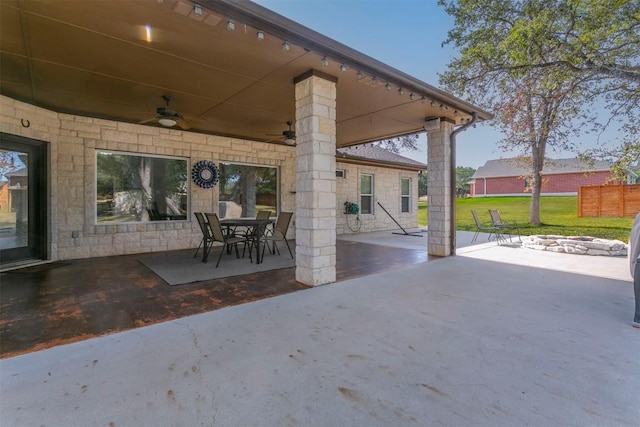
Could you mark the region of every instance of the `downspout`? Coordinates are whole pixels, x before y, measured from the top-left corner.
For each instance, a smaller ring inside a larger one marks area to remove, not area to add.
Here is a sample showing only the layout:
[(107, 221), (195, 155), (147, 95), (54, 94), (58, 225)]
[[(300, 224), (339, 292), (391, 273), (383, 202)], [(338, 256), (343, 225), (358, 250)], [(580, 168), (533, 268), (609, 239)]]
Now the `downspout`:
[(450, 237), (450, 255), (456, 255), (456, 138), (455, 140), (457, 134), (465, 130), (472, 125), (476, 123), (477, 119), (477, 114), (473, 111), (471, 114), (471, 121), (456, 129), (454, 129), (450, 136), (450, 149), (451, 153), (450, 158), (450, 172), (451, 200), (450, 221), (452, 229)]

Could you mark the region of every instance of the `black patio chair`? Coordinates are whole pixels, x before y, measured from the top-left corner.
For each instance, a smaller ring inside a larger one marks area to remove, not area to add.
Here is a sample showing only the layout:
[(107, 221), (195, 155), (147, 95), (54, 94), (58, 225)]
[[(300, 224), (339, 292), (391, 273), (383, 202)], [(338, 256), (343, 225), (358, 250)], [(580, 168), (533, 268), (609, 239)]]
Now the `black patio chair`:
[(195, 212), (194, 214), (197, 220), (201, 230), (202, 234), (202, 238), (196, 251), (193, 258), (196, 258), (200, 249), (200, 248), (204, 246), (203, 250), (205, 251), (203, 258), (203, 262), (206, 262), (206, 258), (213, 242), (213, 236), (210, 229), (206, 219), (203, 213), (199, 212)]
[(292, 259), (294, 258), (292, 251), (286, 236), (293, 213), (291, 212), (280, 212), (273, 230), (267, 231), (264, 236), (265, 244), (262, 250), (262, 260), (264, 256), (265, 249), (269, 242), (273, 243), (270, 249), (271, 253), (277, 252), (280, 255), (276, 242), (280, 242), (284, 241), (288, 249)]
[[(232, 247), (235, 249), (236, 257), (240, 258), (238, 247), (238, 243), (246, 244), (246, 237), (239, 237), (232, 234), (228, 235), (224, 233), (217, 214), (213, 213), (205, 213), (212, 236), (212, 242), (218, 242), (223, 244), (215, 267), (218, 268), (220, 261), (225, 250)], [(204, 261), (206, 263), (206, 255)]]
[[(252, 227), (245, 231), (243, 235), (247, 241), (243, 250), (243, 256), (244, 258), (246, 248), (249, 247), (249, 255), (252, 263), (252, 249), (258, 238), (264, 240), (264, 235), (267, 231), (266, 227), (261, 230), (261, 235), (258, 235), (258, 231), (257, 227)], [(265, 220), (270, 218), (271, 214), (271, 210), (259, 210), (256, 215), (256, 220)]]

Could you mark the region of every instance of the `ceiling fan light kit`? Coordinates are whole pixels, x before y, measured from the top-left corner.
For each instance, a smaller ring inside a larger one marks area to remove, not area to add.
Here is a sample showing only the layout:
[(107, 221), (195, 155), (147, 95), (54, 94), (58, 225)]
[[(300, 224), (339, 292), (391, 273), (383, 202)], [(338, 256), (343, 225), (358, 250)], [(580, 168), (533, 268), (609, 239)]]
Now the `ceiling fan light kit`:
[(173, 119), (169, 118), (161, 118), (157, 121), (163, 126), (168, 127), (172, 127), (176, 125), (177, 123), (177, 121)]
[(189, 126), (182, 115), (180, 115), (177, 109), (170, 105), (173, 98), (171, 95), (165, 94), (161, 98), (165, 101), (165, 105), (156, 108), (156, 117), (138, 122), (140, 124), (144, 124), (152, 122), (157, 123), (164, 127), (170, 128), (177, 125), (184, 130), (188, 130)]
[[(287, 121), (288, 129), (281, 132), (281, 137), (267, 141), (265, 142), (280, 141), (287, 145), (291, 146), (295, 146), (296, 142), (296, 133), (292, 129), (293, 121)], [(266, 134), (268, 135), (277, 136), (277, 134)]]
[(282, 132), (283, 136), (283, 142), (288, 145), (295, 145), (296, 141), (295, 136), (295, 131), (293, 131), (291, 127), (292, 127), (293, 122), (291, 121), (287, 121), (288, 128), (289, 129)]

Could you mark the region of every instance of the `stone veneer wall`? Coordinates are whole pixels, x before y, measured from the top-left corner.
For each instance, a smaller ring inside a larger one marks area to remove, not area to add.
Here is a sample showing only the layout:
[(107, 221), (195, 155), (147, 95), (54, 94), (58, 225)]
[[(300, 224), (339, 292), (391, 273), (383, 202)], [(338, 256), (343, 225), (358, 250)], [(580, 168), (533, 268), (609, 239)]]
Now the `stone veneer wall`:
[[(110, 225), (95, 225), (95, 203), (96, 149), (185, 157), (190, 159), (190, 166), (201, 160), (236, 162), (280, 167), (280, 201), (282, 210), (295, 212), (295, 148), (181, 131), (57, 113), (0, 95), (0, 132), (48, 142), (49, 177), (48, 259), (57, 260), (160, 251), (197, 247), (201, 234), (196, 220)], [(417, 194), (418, 173), (401, 170), (341, 163), (339, 168), (347, 170), (347, 179), (337, 183), (337, 234), (350, 233), (341, 205), (347, 200), (359, 203), (359, 172), (374, 174), (376, 197), (404, 227), (417, 227), (417, 199), (412, 200), (412, 213), (399, 215), (399, 195), (400, 177), (412, 177), (412, 196)], [(218, 211), (218, 187), (202, 189), (191, 182), (190, 211)], [(390, 218), (376, 206), (375, 215), (362, 215), (362, 231), (388, 230), (397, 228)], [(295, 216), (287, 236), (295, 236)], [(20, 120), (29, 120), (29, 127), (23, 127)], [(78, 238), (72, 238), (72, 232), (78, 232)]]
[[(190, 159), (190, 168), (196, 161), (209, 160), (216, 163), (227, 161), (280, 167), (280, 196), (281, 210), (295, 211), (295, 148), (272, 144), (260, 143), (188, 132), (57, 113), (1, 96), (0, 101), (0, 132), (48, 142), (49, 172), (49, 259), (67, 259), (161, 251), (196, 247), (202, 235), (196, 220), (110, 225), (99, 225), (95, 223), (96, 207), (95, 202), (96, 150), (101, 149), (146, 154), (184, 157)], [(190, 212), (203, 211), (218, 212), (218, 187), (203, 189), (190, 182)], [(21, 120), (29, 120), (29, 127), (21, 126)], [(72, 238), (72, 232), (78, 232), (78, 238)]]
[[(373, 214), (360, 215), (360, 232), (367, 232), (385, 230), (398, 230), (398, 226), (393, 221), (376, 203), (380, 202), (391, 215), (406, 229), (418, 227), (417, 211), (418, 207), (418, 172), (365, 165), (338, 162), (336, 168), (346, 170), (346, 178), (336, 178), (336, 220), (337, 234), (353, 234), (347, 223), (347, 217), (344, 213), (344, 201), (360, 204), (360, 195), (359, 190), (360, 174), (370, 174), (374, 176), (374, 189)], [(400, 178), (411, 178), (411, 205), (409, 213), (400, 213)], [(355, 223), (355, 216), (351, 215), (348, 219), (349, 223), (353, 227)]]

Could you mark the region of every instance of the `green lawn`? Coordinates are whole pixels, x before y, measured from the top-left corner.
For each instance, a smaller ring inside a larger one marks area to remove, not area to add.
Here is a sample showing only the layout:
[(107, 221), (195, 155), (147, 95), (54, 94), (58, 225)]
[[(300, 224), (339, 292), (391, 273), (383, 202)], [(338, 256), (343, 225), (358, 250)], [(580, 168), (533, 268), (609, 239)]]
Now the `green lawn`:
[[(572, 235), (585, 235), (609, 239), (617, 239), (627, 242), (634, 218), (607, 218), (577, 217), (577, 196), (549, 196), (540, 198), (540, 218), (543, 225), (533, 226), (528, 223), (530, 207), (530, 197), (497, 197), (457, 199), (456, 206), (457, 230), (470, 231), (475, 231), (476, 227), (470, 210), (475, 210), (483, 224), (488, 225), (490, 221), (488, 209), (498, 209), (503, 220), (510, 221), (516, 221), (522, 235), (541, 234)], [(420, 225), (427, 225), (427, 202), (419, 202), (418, 220)]]

